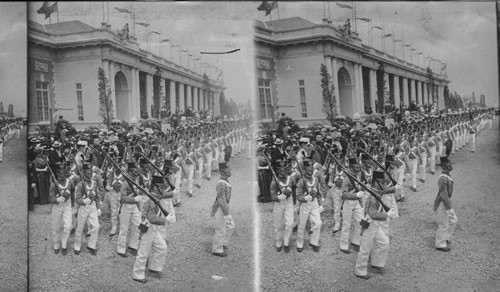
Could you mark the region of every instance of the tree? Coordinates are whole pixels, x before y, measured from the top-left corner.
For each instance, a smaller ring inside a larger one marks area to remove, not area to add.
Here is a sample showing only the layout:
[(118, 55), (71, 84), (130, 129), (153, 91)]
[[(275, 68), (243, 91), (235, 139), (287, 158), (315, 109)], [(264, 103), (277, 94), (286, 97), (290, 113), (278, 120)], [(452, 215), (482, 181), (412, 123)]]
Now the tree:
[(99, 115), (103, 120), (106, 125), (109, 131), (111, 121), (113, 120), (113, 103), (111, 97), (111, 90), (108, 79), (105, 75), (104, 71), (100, 66), (98, 69), (98, 80), (99, 102)]
[(333, 125), (336, 117), (336, 98), (334, 92), (334, 87), (331, 76), (330, 76), (325, 65), (321, 64), (320, 68), (321, 82), (322, 93), (323, 105), (323, 111), (327, 116), (328, 121)]

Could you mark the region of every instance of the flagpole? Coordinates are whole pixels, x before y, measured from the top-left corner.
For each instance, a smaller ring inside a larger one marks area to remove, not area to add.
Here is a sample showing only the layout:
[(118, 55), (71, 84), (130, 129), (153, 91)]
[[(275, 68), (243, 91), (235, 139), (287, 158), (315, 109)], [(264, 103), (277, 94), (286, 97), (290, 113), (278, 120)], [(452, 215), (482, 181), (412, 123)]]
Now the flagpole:
[(107, 18), (107, 22), (109, 25), (109, 1), (106, 1), (106, 6)]
[(57, 4), (57, 1), (56, 4), (54, 5), (56, 5), (57, 19), (57, 23), (59, 23), (59, 8)]
[(357, 21), (356, 16), (357, 18), (356, 13), (356, 7), (353, 1), (352, 0), (353, 4), (354, 20), (354, 30), (357, 34)]
[(276, 4), (277, 10), (278, 20), (280, 20), (280, 18), (279, 5), (277, 1)]
[(104, 24), (105, 20), (105, 4), (106, 3), (102, 2), (102, 21)]

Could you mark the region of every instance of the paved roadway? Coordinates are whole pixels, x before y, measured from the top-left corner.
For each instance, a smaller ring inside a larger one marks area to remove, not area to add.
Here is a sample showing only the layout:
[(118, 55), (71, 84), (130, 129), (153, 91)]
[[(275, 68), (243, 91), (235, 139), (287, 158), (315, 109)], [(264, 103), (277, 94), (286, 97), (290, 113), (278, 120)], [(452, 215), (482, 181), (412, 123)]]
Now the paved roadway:
[(3, 162), (0, 162), (0, 196), (2, 199), (0, 206), (0, 256), (0, 290), (15, 291), (26, 291), (27, 287), (27, 180), (27, 170), (26, 163), (27, 159), (26, 142), (26, 128), (21, 132), (20, 139), (14, 138), (6, 142), (3, 154)]
[(230, 207), (236, 226), (228, 251), (229, 256), (225, 258), (211, 256), (211, 242), (214, 231), (210, 213), (211, 207), (216, 195), (215, 188), (219, 175), (214, 172), (211, 181), (203, 180), (203, 185), (201, 189), (194, 188), (194, 195), (191, 199), (184, 195), (182, 204), (177, 211), (177, 222), (168, 227), (168, 251), (162, 279), (150, 278), (145, 285), (132, 280), (132, 273), (135, 257), (122, 258), (116, 254), (116, 238), (109, 239), (108, 234), (111, 227), (108, 212), (100, 216), (101, 227), (98, 240), (98, 256), (91, 256), (84, 247), (80, 256), (74, 255), (72, 246), (73, 236), (70, 237), (68, 255), (53, 254), (50, 237), (50, 205), (38, 206), (30, 214), (30, 291), (136, 291), (141, 290), (162, 291), (249, 291), (253, 290), (254, 273), (253, 222), (253, 196), (250, 190), (252, 180), (251, 161), (245, 158), (243, 152), (231, 159), (232, 176), (230, 180), (233, 190)]
[(434, 249), (434, 240), (437, 227), (432, 209), (437, 192), (437, 181), (440, 170), (434, 175), (429, 174), (425, 184), (419, 183), (417, 192), (412, 192), (406, 184), (407, 199), (399, 205), (401, 217), (391, 223), (391, 245), (385, 275), (370, 273), (371, 278), (365, 281), (354, 276), (354, 269), (357, 253), (345, 254), (339, 251), (339, 233), (332, 235), (333, 221), (324, 217), (320, 243), (321, 249), (319, 253), (315, 253), (307, 246), (301, 254), (296, 252), (295, 233), (292, 234), (290, 254), (276, 253), (272, 237), (272, 203), (258, 204), (257, 209), (261, 218), (260, 233), (261, 290), (266, 291), (497, 291), (500, 283), (500, 227), (500, 150), (499, 117), (497, 116), (492, 129), (486, 129), (479, 133), (477, 151), (472, 154), (467, 145), (451, 157), (454, 167), (452, 174), (455, 183), (454, 192), (452, 199), (459, 221), (452, 243), (452, 251), (448, 253), (439, 252)]

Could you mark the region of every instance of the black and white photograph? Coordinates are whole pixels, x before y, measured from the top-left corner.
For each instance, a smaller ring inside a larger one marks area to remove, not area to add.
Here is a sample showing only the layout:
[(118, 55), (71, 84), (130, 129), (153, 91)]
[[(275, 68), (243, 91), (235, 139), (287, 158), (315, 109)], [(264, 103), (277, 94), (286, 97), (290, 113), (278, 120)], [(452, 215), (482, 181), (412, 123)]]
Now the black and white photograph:
[(3, 2), (0, 8), (0, 291), (451, 291), (497, 291), (500, 283), (500, 193), (500, 77), (500, 1), (252, 1), (63, 1)]
[(498, 196), (500, 165), (499, 151), (497, 21), (496, 2), (279, 2), (263, 1), (254, 25), (257, 81), (256, 118), (259, 125), (256, 142), (258, 188), (256, 195), (259, 223), (260, 290), (268, 291), (495, 291), (499, 282), (498, 230), (500, 200)]
[(27, 244), (28, 240), (27, 229), (27, 164), (26, 137), (27, 98), (26, 91), (27, 72), (26, 67), (26, 53), (27, 49), (26, 38), (27, 30), (26, 3), (9, 2), (0, 4), (0, 56), (0, 192), (1, 202), (0, 207), (0, 285), (2, 290), (13, 291), (27, 291), (28, 262), (27, 253)]
[(253, 291), (255, 271), (254, 236), (255, 229), (252, 162), (254, 78), (253, 19), (245, 19), (239, 10), (240, 4), (189, 2), (180, 3), (166, 2), (33, 2), (28, 5), (29, 130), (31, 181), (38, 191), (34, 208), (29, 214), (30, 291), (125, 291), (129, 290), (168, 291)]

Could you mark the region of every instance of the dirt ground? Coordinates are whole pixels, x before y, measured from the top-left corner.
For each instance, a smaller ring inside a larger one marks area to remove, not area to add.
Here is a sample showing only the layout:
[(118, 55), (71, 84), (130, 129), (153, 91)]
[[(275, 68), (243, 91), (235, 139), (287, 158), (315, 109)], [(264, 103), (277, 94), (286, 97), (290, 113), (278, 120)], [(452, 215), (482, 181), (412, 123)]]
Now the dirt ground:
[(6, 142), (3, 154), (3, 162), (0, 163), (0, 196), (2, 199), (0, 206), (0, 267), (0, 290), (15, 291), (26, 291), (27, 287), (27, 202), (27, 168), (26, 131), (21, 131), (20, 140), (16, 137)]
[(459, 222), (452, 240), (451, 252), (443, 253), (434, 249), (435, 232), (437, 227), (432, 208), (437, 192), (437, 181), (440, 170), (434, 175), (428, 174), (425, 184), (418, 183), (418, 191), (414, 192), (409, 189), (408, 180), (406, 186), (406, 201), (399, 203), (400, 218), (391, 223), (391, 246), (385, 274), (381, 275), (369, 272), (371, 278), (367, 280), (360, 279), (354, 276), (354, 269), (357, 253), (345, 254), (339, 251), (339, 233), (332, 235), (333, 221), (322, 214), (323, 224), (320, 241), (321, 249), (317, 254), (307, 247), (308, 235), (304, 251), (300, 254), (296, 251), (295, 233), (292, 234), (290, 254), (277, 253), (274, 247), (272, 224), (272, 203), (259, 204), (257, 208), (260, 216), (260, 243), (261, 280), (260, 287), (262, 291), (499, 291), (500, 277), (500, 227), (500, 150), (499, 117), (497, 116), (492, 129), (485, 129), (479, 133), (476, 152), (472, 153), (467, 145), (450, 157), (453, 164), (454, 193), (452, 199)]
[(230, 209), (236, 226), (228, 251), (228, 257), (224, 258), (211, 256), (211, 242), (214, 231), (210, 213), (212, 204), (216, 197), (215, 186), (219, 178), (218, 173), (213, 172), (211, 181), (204, 179), (201, 190), (194, 187), (194, 196), (190, 198), (183, 194), (182, 204), (176, 212), (178, 221), (168, 227), (168, 251), (162, 279), (149, 277), (145, 285), (132, 280), (132, 270), (136, 257), (121, 258), (116, 252), (117, 236), (110, 240), (108, 236), (111, 225), (108, 212), (103, 212), (100, 218), (101, 227), (99, 232), (97, 257), (90, 255), (85, 248), (86, 239), (83, 239), (81, 255), (77, 256), (73, 253), (73, 236), (70, 237), (67, 255), (55, 254), (52, 249), (49, 217), (51, 209), (50, 205), (38, 206), (29, 214), (30, 240), (29, 252), (30, 260), (30, 291), (142, 291), (253, 291), (254, 275), (254, 267), (253, 228), (255, 224), (253, 214), (253, 197), (251, 191), (252, 180), (251, 161), (245, 158), (243, 152), (230, 160), (232, 176), (229, 180), (233, 188)]

